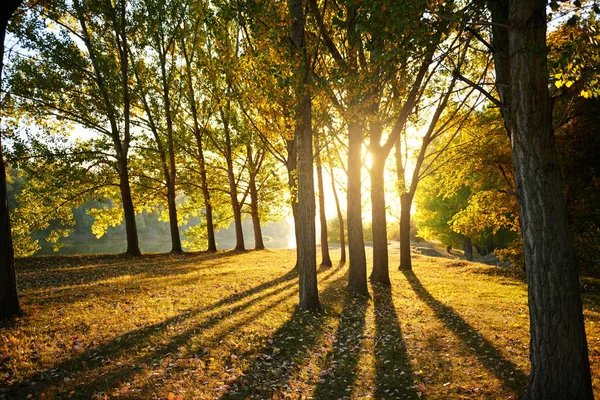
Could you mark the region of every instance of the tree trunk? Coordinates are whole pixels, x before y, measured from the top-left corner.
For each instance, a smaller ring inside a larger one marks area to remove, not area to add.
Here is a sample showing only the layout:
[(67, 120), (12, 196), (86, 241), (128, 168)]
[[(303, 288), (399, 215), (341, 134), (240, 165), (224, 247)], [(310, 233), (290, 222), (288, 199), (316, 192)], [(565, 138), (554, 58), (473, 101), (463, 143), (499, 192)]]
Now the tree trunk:
[[(5, 167), (2, 154), (1, 139), (0, 137), (0, 320), (9, 319), (20, 315), (21, 313), (18, 296), (15, 273), (13, 248), (7, 197)], [(0, 26), (1, 31), (0, 35), (3, 36), (4, 28)], [(3, 43), (3, 37), (0, 37)]]
[(171, 174), (168, 187), (167, 194), (169, 217), (169, 222), (171, 238), (172, 246), (171, 253), (179, 254), (184, 252), (183, 251), (179, 232), (178, 221), (176, 202), (176, 194), (175, 185), (173, 180), (175, 177)]
[[(252, 222), (255, 241), (255, 250), (261, 250), (265, 249), (260, 222), (259, 210), (258, 207), (259, 202), (258, 198), (258, 194), (256, 186), (256, 171), (251, 171), (250, 175), (249, 184), (249, 188), (251, 200), (251, 206), (250, 204)], [(249, 157), (252, 157), (251, 151), (249, 149)]]
[(471, 238), (465, 237), (463, 241), (463, 245), (464, 255), (467, 261), (473, 261), (473, 246)]
[(568, 225), (566, 204), (564, 198), (561, 171), (556, 149), (552, 124), (552, 101), (548, 89), (546, 50), (546, 1), (540, 0), (511, 1), (509, 19), (512, 25), (509, 31), (511, 86), (511, 133), (516, 186), (522, 224), (526, 265), (529, 289), (531, 372), (529, 384), (525, 399), (592, 399), (593, 395), (578, 275), (578, 270)]
[(127, 238), (127, 247), (126, 254), (133, 256), (141, 256), (139, 245), (136, 222), (135, 219), (135, 210), (133, 204), (129, 179), (128, 163), (126, 159), (121, 158), (119, 161), (119, 178), (120, 180), (119, 185), (121, 194)]
[(308, 85), (310, 78), (309, 62), (306, 48), (304, 6), (302, 0), (288, 0), (288, 7), (291, 18), (290, 25), (290, 38), (297, 61), (295, 75), (297, 79), (295, 90), (297, 104), (296, 123), (294, 135), (297, 144), (298, 176), (298, 216), (300, 221), (297, 240), (298, 248), (299, 295), (299, 309), (321, 310), (318, 295), (316, 261), (316, 251), (315, 202), (313, 164), (311, 99)]
[(332, 266), (332, 263), (329, 252), (328, 243), (327, 222), (325, 208), (325, 204), (324, 189), (322, 168), (320, 154), (317, 152), (316, 159), (316, 164), (319, 201), (320, 232), (321, 242), (321, 252), (322, 258), (321, 267), (328, 268)]
[(202, 144), (201, 140), (201, 136), (197, 135), (199, 161), (201, 184), (201, 190), (202, 190), (205, 208), (206, 225), (208, 242), (207, 252), (217, 252), (213, 215), (213, 208), (212, 208), (210, 192), (208, 186), (206, 167)]
[(373, 269), (369, 279), (373, 282), (376, 282), (388, 285), (390, 284), (388, 261), (387, 230), (384, 180), (385, 162), (385, 158), (378, 154), (372, 152), (372, 165), (370, 170), (371, 192), (372, 216), (373, 254)]
[(187, 69), (186, 77), (189, 88), (191, 114), (193, 118), (193, 131), (196, 141), (198, 156), (198, 160), (200, 175), (200, 184), (204, 202), (208, 245), (207, 252), (217, 252), (211, 201), (206, 169), (206, 165), (202, 140), (202, 133), (198, 119), (198, 115), (195, 92), (192, 81), (193, 70), (191, 60), (186, 49), (185, 38), (182, 48)]
[[(161, 53), (160, 58), (163, 92), (163, 99), (165, 110), (165, 116), (167, 127), (167, 144), (169, 159), (168, 170), (169, 178), (167, 182), (167, 193), (170, 231), (172, 246), (171, 253), (183, 253), (178, 224), (178, 219), (176, 201), (176, 169), (175, 154), (173, 132), (173, 124), (171, 110), (169, 84), (167, 81), (166, 60), (166, 53)], [(161, 43), (157, 43), (162, 50), (165, 50)]]
[(401, 194), (401, 205), (400, 228), (400, 263), (399, 270), (412, 270), (412, 266), (410, 250), (410, 239), (411, 217), (410, 212), (412, 201), (412, 196), (408, 193)]
[(334, 174), (332, 166), (330, 170), (332, 181), (332, 189), (336, 206), (336, 210), (339, 224), (340, 246), (341, 249), (340, 264), (345, 264), (346, 260), (345, 230), (344, 225), (344, 221), (338, 196), (336, 188)]
[[(0, 320), (9, 319), (21, 315), (17, 289), (14, 262), (14, 256), (7, 195), (6, 182), (6, 172), (3, 157), (2, 143), (0, 138)], [(5, 4), (0, 14), (0, 82), (2, 77), (5, 33), (8, 21), (21, 2), (12, 0)]]
[(362, 164), (361, 153), (363, 141), (363, 128), (361, 124), (357, 122), (350, 122), (348, 125), (348, 169), (347, 219), (350, 263), (349, 268), (349, 276), (347, 290), (353, 292), (366, 296), (369, 296), (367, 285), (366, 258), (365, 252), (362, 221), (362, 209), (361, 192), (362, 188), (361, 173)]

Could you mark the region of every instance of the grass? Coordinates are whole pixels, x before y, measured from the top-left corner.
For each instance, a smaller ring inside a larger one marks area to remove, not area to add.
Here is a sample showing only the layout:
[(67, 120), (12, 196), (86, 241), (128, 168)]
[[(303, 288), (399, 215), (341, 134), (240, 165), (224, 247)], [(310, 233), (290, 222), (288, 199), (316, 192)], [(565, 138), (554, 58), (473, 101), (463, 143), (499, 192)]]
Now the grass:
[[(319, 289), (325, 312), (317, 315), (297, 310), (297, 275), (290, 271), (294, 264), (294, 250), (245, 252), (221, 252), (217, 254), (148, 255), (138, 260), (120, 256), (45, 257), (19, 260), (16, 268), (25, 316), (0, 329), (0, 398), (147, 399), (275, 399), (292, 398), (467, 399), (514, 399), (526, 386), (528, 370), (528, 320), (526, 288), (520, 277), (500, 268), (450, 259), (414, 256), (414, 272), (403, 273), (391, 267), (392, 288), (370, 285), (371, 300), (345, 294), (347, 267), (336, 267), (319, 272)], [(595, 394), (600, 398), (600, 294), (588, 290), (584, 296), (586, 321)], [(399, 263), (397, 251), (391, 253), (391, 266)]]

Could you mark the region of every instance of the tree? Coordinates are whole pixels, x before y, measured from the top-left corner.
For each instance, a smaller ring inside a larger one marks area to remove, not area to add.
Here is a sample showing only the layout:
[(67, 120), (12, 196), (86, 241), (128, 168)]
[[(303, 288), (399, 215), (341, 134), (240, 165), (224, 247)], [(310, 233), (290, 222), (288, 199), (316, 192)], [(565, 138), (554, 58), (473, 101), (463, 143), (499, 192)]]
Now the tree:
[(307, 50), (306, 36), (306, 16), (304, 11), (306, 4), (301, 0), (287, 0), (290, 17), (289, 35), (294, 74), (294, 88), (296, 96), (296, 120), (294, 136), (297, 142), (298, 166), (298, 215), (301, 222), (297, 236), (298, 250), (299, 296), (299, 307), (305, 309), (320, 310), (317, 283), (316, 260), (315, 196), (314, 191), (313, 160), (313, 142), (310, 83), (311, 77), (310, 61)]
[[(516, 185), (524, 244), (530, 316), (530, 347), (531, 373), (525, 399), (592, 399), (593, 395), (578, 275), (578, 268), (569, 227), (560, 166), (555, 143), (552, 117), (553, 101), (548, 90), (546, 40), (546, 1), (538, 0), (488, 2), (492, 17), (497, 81), (496, 86), (502, 102), (504, 118), (511, 138)], [(500, 48), (509, 51), (499, 54)], [(511, 29), (506, 28), (509, 21)]]
[[(108, 162), (117, 173), (121, 199), (121, 204), (127, 232), (127, 254), (136, 256), (140, 254), (130, 178), (130, 152), (133, 138), (131, 126), (131, 76), (128, 46), (130, 16), (124, 0), (116, 4), (91, 0), (76, 0), (71, 3), (54, 2), (44, 8), (39, 4), (15, 26), (15, 33), (24, 48), (38, 56), (32, 57), (23, 56), (14, 60), (10, 77), (11, 95), (19, 99), (20, 109), (43, 125), (47, 120), (62, 119), (99, 133), (103, 139), (97, 141), (102, 148), (109, 143), (112, 148), (111, 161), (106, 161), (106, 151), (99, 151), (99, 162)], [(46, 23), (56, 26), (55, 30), (45, 29)]]
[[(1, 139), (0, 135), (0, 320), (8, 319), (20, 315), (21, 311), (18, 297), (14, 264), (14, 256), (9, 213), (6, 183), (6, 171), (3, 156)], [(2, 73), (4, 62), (4, 43), (7, 25), (9, 20), (21, 4), (23, 0), (10, 0), (1, 8), (0, 15), (0, 83), (2, 80)]]

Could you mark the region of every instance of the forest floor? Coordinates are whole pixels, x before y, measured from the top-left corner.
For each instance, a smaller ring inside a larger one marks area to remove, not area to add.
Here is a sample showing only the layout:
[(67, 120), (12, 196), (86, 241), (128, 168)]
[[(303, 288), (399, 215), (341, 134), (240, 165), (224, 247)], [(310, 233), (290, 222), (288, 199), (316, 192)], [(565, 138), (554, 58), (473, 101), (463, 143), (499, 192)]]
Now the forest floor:
[[(297, 311), (297, 274), (291, 271), (295, 256), (294, 250), (204, 253), (180, 255), (147, 255), (140, 259), (112, 256), (36, 257), (17, 261), (18, 282), (25, 316), (0, 329), (0, 398), (147, 399), (272, 399), (295, 398), (338, 399), (344, 398), (413, 399), (515, 399), (528, 382), (528, 318), (526, 288), (520, 275), (509, 269), (468, 262), (456, 259), (415, 254), (413, 272), (398, 272), (398, 246), (392, 246), (390, 264), (391, 288), (370, 284), (371, 300), (346, 294), (347, 266), (319, 271), (320, 298), (325, 312), (319, 314)], [(584, 293), (586, 323), (595, 394), (600, 399), (600, 292)], [(334, 260), (339, 258), (339, 250), (331, 253)]]

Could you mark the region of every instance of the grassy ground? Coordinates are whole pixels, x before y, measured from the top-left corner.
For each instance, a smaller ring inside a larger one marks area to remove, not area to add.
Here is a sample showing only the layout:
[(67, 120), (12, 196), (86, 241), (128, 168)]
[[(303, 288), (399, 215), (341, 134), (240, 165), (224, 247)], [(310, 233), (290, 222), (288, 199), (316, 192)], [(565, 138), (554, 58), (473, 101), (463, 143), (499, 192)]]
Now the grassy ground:
[[(293, 250), (239, 253), (193, 254), (180, 256), (150, 255), (137, 260), (117, 256), (91, 257), (34, 258), (18, 261), (18, 280), (26, 316), (0, 329), (0, 398), (33, 398), (214, 399), (352, 398), (411, 399), (511, 399), (523, 390), (528, 372), (528, 323), (526, 289), (521, 280), (502, 269), (450, 259), (421, 256), (414, 257), (414, 273), (403, 273), (391, 267), (392, 287), (370, 286), (372, 300), (347, 296), (345, 289), (347, 267), (336, 267), (319, 273), (319, 287), (325, 311), (321, 316), (297, 311), (297, 276), (291, 271), (295, 256)], [(588, 292), (585, 296), (585, 312), (596, 396), (600, 398), (600, 295)], [(398, 251), (391, 253), (391, 265), (397, 265)]]

